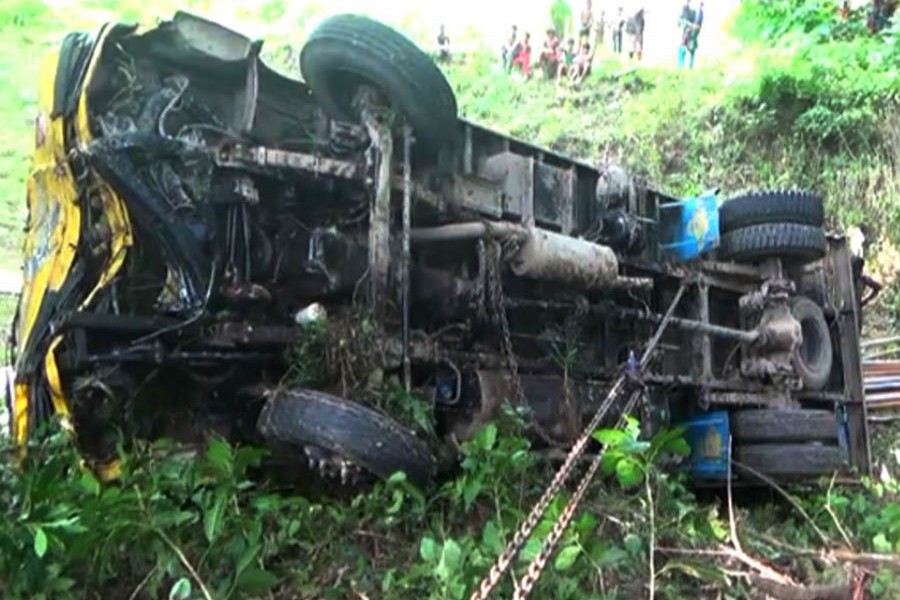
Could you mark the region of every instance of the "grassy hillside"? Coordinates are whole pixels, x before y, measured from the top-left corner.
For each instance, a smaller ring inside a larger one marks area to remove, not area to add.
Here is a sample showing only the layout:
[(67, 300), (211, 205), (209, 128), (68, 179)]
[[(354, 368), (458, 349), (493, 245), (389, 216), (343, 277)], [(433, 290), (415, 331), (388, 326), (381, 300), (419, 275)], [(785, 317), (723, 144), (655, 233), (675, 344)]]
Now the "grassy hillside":
[[(0, 598), (464, 598), (484, 574), (550, 478), (554, 464), (529, 449), (516, 420), (484, 430), (466, 447), (459, 476), (426, 494), (399, 477), (361, 493), (288, 492), (258, 483), (259, 451), (214, 442), (194, 455), (162, 443), (128, 450), (121, 483), (105, 487), (80, 469), (72, 448), (60, 433), (29, 453), (25, 470), (13, 469), (14, 453), (6, 448), (0, 476)], [(690, 194), (715, 185), (727, 192), (757, 186), (804, 186), (826, 193), (832, 226), (867, 224), (874, 240), (875, 271), (894, 278), (900, 240), (900, 109), (898, 105), (900, 47), (894, 31), (872, 38), (854, 21), (843, 24), (824, 2), (748, 1), (733, 30), (741, 52), (719, 66), (688, 72), (643, 67), (603, 54), (587, 82), (577, 90), (539, 81), (524, 82), (502, 75), (487, 51), (447, 70), (465, 117), (591, 161), (620, 161), (672, 193)], [(789, 490), (790, 500), (771, 490), (748, 497), (740, 493), (731, 519), (726, 498), (695, 494), (676, 473), (660, 467), (672, 454), (637, 442), (634, 426), (616, 434), (625, 468), (589, 489), (585, 509), (576, 519), (533, 598), (646, 598), (652, 585), (661, 598), (752, 598), (751, 565), (734, 552), (735, 534), (745, 552), (798, 582), (828, 584), (866, 572), (872, 598), (900, 599), (900, 577), (885, 555), (900, 554), (900, 448), (896, 431), (879, 437), (879, 477), (857, 486), (823, 485)], [(105, 19), (152, 19), (170, 15), (176, 2), (7, 0), (0, 23), (0, 268), (17, 269), (28, 152), (31, 146), (37, 58), (72, 28), (92, 28)], [(176, 4), (240, 27), (255, 36), (270, 31), (268, 56), (287, 70), (290, 53), (326, 5), (187, 0)], [(568, 498), (558, 498), (523, 554), (533, 558)], [(877, 553), (886, 563), (857, 565), (826, 550)], [(887, 324), (900, 307), (900, 294), (887, 294), (881, 307)], [(393, 23), (414, 34), (422, 33), (414, 18)], [(513, 587), (507, 579), (498, 597), (508, 597)]]

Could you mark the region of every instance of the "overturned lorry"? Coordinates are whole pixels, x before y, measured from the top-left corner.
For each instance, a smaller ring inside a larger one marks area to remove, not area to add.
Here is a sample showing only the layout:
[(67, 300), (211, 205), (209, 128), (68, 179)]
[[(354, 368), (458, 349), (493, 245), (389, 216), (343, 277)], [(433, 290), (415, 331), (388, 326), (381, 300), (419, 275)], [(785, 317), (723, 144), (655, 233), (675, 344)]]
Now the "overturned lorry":
[[(403, 472), (423, 485), (438, 476), (444, 449), (468, 438), (483, 424), (513, 407), (538, 445), (567, 446), (671, 307), (657, 350), (641, 373), (642, 420), (652, 428), (684, 423), (692, 447), (691, 472), (700, 481), (723, 481), (731, 459), (771, 478), (796, 478), (870, 467), (859, 353), (859, 277), (844, 238), (826, 235), (821, 197), (802, 191), (757, 191), (719, 203), (714, 191), (689, 199), (672, 198), (617, 168), (586, 164), (460, 119), (452, 89), (431, 60), (406, 38), (377, 22), (353, 15), (332, 16), (314, 31), (299, 54), (303, 82), (279, 75), (260, 60), (261, 44), (196, 16), (181, 13), (152, 29), (110, 24), (94, 35), (71, 33), (43, 65), (28, 202), (23, 288), (11, 343), (16, 382), (8, 394), (13, 437), (22, 445), (54, 413), (70, 426), (85, 458), (103, 474), (114, 475), (119, 436), (197, 438), (212, 432), (237, 441), (264, 443), (294, 467), (342, 483)], [(398, 381), (400, 402), (425, 402), (428, 434), (414, 432), (378, 401), (389, 379)]]

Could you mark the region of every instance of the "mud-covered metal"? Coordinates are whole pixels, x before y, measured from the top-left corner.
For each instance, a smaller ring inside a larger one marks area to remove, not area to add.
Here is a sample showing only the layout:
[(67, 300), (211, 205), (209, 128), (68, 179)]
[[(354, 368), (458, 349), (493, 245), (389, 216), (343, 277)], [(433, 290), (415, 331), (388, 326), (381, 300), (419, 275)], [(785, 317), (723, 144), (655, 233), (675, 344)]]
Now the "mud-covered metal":
[(585, 289), (599, 289), (610, 285), (618, 276), (618, 262), (614, 252), (609, 247), (536, 228), (530, 228), (520, 248), (511, 261), (511, 269), (517, 275), (534, 279), (550, 281)]
[[(596, 408), (634, 350), (644, 345), (676, 295), (688, 294), (672, 315), (643, 381), (664, 414), (778, 404), (804, 407), (813, 392), (852, 414), (851, 443), (855, 464), (864, 464), (867, 433), (855, 403), (861, 400), (858, 358), (850, 348), (858, 336), (857, 274), (842, 240), (834, 239), (824, 262), (801, 269), (784, 267), (777, 258), (763, 263), (722, 263), (709, 251), (688, 262), (674, 262), (660, 250), (659, 234), (670, 224), (660, 207), (678, 201), (612, 164), (598, 167), (460, 119), (446, 128), (446, 146), (435, 148), (441, 134), (430, 127), (428, 151), (412, 143), (423, 126), (391, 104), (394, 81), (346, 82), (353, 109), (340, 118), (318, 103), (308, 84), (276, 74), (261, 59), (261, 44), (209, 21), (183, 13), (146, 31), (111, 25), (95, 38), (71, 37), (42, 70), (24, 259), (26, 283), (15, 326), (16, 385), (11, 401), (16, 439), (24, 444), (33, 428), (56, 413), (69, 417), (82, 450), (100, 468), (114, 455), (118, 431), (137, 438), (164, 435), (194, 442), (211, 422), (237, 442), (257, 439), (263, 400), (247, 390), (305, 388), (370, 410), (403, 382), (401, 400), (424, 399), (429, 445), (453, 447), (504, 410), (507, 399), (524, 407), (535, 445), (566, 445)], [(833, 337), (834, 363), (820, 389), (798, 389), (796, 320), (786, 310), (799, 296), (816, 302)], [(300, 464), (314, 459), (317, 472), (374, 471), (361, 454), (378, 455), (370, 439), (354, 456), (308, 442), (295, 454)], [(394, 431), (407, 406), (391, 402), (385, 430)], [(304, 427), (334, 423), (322, 412), (306, 414)], [(373, 43), (367, 60), (387, 60)], [(342, 60), (355, 61), (359, 54), (340, 47)]]

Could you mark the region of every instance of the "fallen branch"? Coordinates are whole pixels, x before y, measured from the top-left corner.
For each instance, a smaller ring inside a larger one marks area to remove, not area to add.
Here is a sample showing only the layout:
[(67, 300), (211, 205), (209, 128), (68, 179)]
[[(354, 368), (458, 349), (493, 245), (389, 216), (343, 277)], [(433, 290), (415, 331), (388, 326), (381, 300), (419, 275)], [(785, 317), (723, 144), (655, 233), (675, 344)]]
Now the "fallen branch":
[(750, 581), (755, 588), (767, 595), (782, 600), (846, 600), (851, 597), (852, 590), (849, 584), (799, 586), (791, 584), (779, 583), (766, 578), (750, 574)]
[(733, 463), (770, 486), (789, 502), (804, 518), (811, 526), (823, 543), (829, 545), (833, 542), (816, 524), (809, 515), (797, 501), (785, 490), (772, 479), (755, 469), (738, 461), (732, 460)]
[[(784, 585), (795, 585), (789, 578), (785, 576), (750, 556), (743, 550), (737, 532), (737, 527), (734, 512), (732, 488), (732, 461), (728, 460), (727, 485), (727, 496), (731, 542), (734, 549), (734, 558), (762, 574), (765, 578)], [(731, 452), (732, 444), (729, 438), (729, 459)]]
[(844, 550), (832, 550), (821, 553), (822, 558), (826, 560), (831, 560), (839, 562), (849, 563), (872, 570), (877, 570), (886, 568), (894, 571), (900, 574), (900, 556), (874, 553), (860, 553)]
[(794, 546), (765, 534), (762, 534), (762, 538), (772, 545), (781, 548), (785, 555), (796, 558), (814, 558), (827, 565), (832, 565), (837, 563), (850, 564), (874, 571), (885, 568), (893, 570), (900, 573), (900, 556), (874, 553), (859, 553), (843, 549), (817, 551)]

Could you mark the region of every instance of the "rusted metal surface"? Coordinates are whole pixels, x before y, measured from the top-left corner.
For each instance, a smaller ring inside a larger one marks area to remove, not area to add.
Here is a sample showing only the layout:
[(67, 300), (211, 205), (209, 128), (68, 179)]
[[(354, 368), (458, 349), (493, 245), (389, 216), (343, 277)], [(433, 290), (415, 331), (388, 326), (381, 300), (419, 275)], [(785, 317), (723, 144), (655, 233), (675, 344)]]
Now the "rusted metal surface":
[(382, 323), (388, 300), (389, 284), (390, 240), (391, 160), (393, 149), (393, 141), (390, 129), (370, 108), (363, 110), (363, 119), (373, 143), (372, 160), (375, 166), (374, 197), (370, 206), (369, 219), (369, 261), (370, 299), (373, 313), (377, 322)]
[(258, 146), (249, 146), (237, 144), (222, 147), (216, 155), (216, 162), (220, 167), (235, 168), (268, 168), (281, 169), (304, 172), (316, 175), (331, 176), (347, 179), (357, 179), (363, 176), (363, 167), (360, 163), (325, 157), (317, 155)]
[(473, 176), (455, 176), (449, 188), (449, 203), (453, 205), (497, 219), (501, 218), (503, 214), (503, 196), (501, 187), (495, 183), (485, 179)]
[[(687, 331), (697, 332), (724, 338), (748, 344), (756, 343), (762, 335), (757, 331), (744, 331), (728, 327), (711, 324), (693, 320), (676, 317), (672, 317), (669, 324), (672, 328)], [(653, 323), (660, 323), (664, 317), (658, 313), (648, 312), (636, 309), (620, 308), (613, 308), (614, 316), (620, 318), (641, 320)]]
[(513, 238), (522, 243), (520, 249), (513, 255), (510, 265), (516, 275), (533, 279), (557, 282), (583, 289), (595, 289), (612, 287), (618, 283), (624, 286), (640, 286), (646, 283), (639, 278), (619, 279), (616, 254), (608, 247), (533, 227), (526, 227), (512, 223), (468, 222), (412, 230), (412, 240), (418, 243), (491, 238)]
[(523, 226), (514, 223), (504, 222), (476, 222), (457, 223), (433, 227), (421, 228), (416, 228), (411, 231), (411, 240), (417, 243), (442, 242), (460, 240), (475, 240), (479, 239), (512, 237), (523, 241), (528, 234), (528, 230)]
[(764, 393), (758, 393), (736, 392), (714, 392), (709, 394), (708, 399), (711, 404), (734, 406), (762, 406), (774, 408), (784, 408), (798, 405), (798, 402), (792, 400), (790, 394), (785, 391), (771, 391)]
[[(524, 397), (533, 420), (544, 432), (555, 440), (570, 443), (578, 436), (582, 415), (592, 415), (602, 401), (609, 389), (609, 383), (584, 380), (569, 380), (557, 375), (521, 375), (520, 379)], [(507, 370), (480, 369), (472, 377), (468, 377), (469, 386), (478, 400), (479, 409), (468, 422), (459, 422), (454, 431), (455, 438), (461, 441), (470, 439), (483, 425), (500, 416), (502, 404), (515, 396), (511, 372)]]
[(837, 320), (840, 351), (843, 373), (845, 397), (849, 402), (847, 407), (851, 464), (865, 474), (871, 474), (871, 450), (867, 419), (868, 410), (865, 401), (860, 344), (860, 322), (849, 247), (839, 240), (829, 239), (828, 264), (833, 275), (834, 293), (834, 300), (838, 313)]
[(536, 228), (529, 228), (529, 234), (518, 253), (512, 258), (511, 269), (516, 275), (541, 280), (552, 281), (584, 289), (597, 289), (607, 287), (618, 278), (618, 262), (615, 254), (609, 247)]

